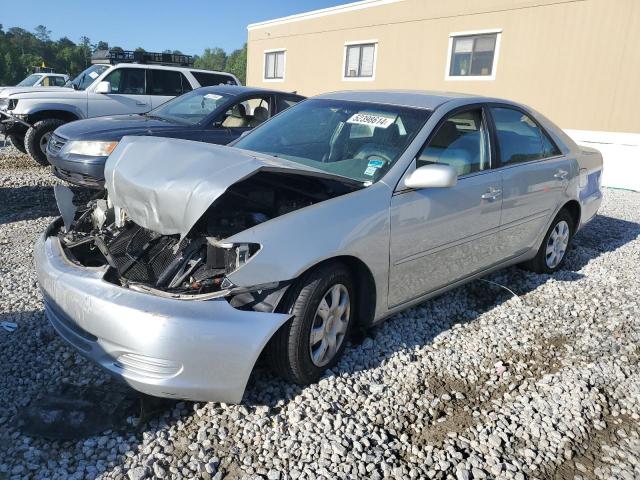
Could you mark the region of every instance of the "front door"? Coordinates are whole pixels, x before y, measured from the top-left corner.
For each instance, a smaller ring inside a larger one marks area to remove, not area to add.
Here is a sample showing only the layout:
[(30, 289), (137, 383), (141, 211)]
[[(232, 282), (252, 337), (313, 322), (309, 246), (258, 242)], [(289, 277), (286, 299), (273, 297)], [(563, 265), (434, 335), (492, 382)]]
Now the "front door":
[(523, 253), (532, 247), (546, 226), (560, 202), (570, 177), (571, 163), (560, 151), (543, 129), (533, 118), (521, 110), (510, 106), (494, 105), (489, 110), (494, 122), (500, 155), (503, 186), (502, 237), (500, 243), (508, 255)]
[(136, 114), (145, 113), (151, 110), (151, 104), (150, 95), (147, 94), (146, 89), (145, 69), (139, 68), (134, 68), (125, 67), (115, 69), (105, 77), (103, 81), (108, 81), (111, 85), (111, 92), (107, 94), (89, 93), (88, 104), (88, 117), (124, 114)]
[(398, 306), (486, 268), (499, 260), (497, 245), (500, 224), (502, 179), (499, 171), (491, 169), (491, 152), (486, 115), (480, 106), (454, 113), (443, 121), (429, 140), (416, 160), (416, 168), (431, 163), (445, 163), (455, 168), (458, 174), (458, 183), (455, 187), (399, 191), (392, 197), (390, 211), (391, 236), (390, 251), (389, 307)]

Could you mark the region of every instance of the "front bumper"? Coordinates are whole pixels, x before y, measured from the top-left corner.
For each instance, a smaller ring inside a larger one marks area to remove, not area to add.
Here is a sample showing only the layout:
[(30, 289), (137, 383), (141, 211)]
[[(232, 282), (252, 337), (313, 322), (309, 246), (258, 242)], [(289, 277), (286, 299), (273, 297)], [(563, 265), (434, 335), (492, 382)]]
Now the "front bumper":
[(104, 166), (108, 157), (96, 157), (66, 153), (63, 149), (57, 153), (52, 153), (48, 148), (47, 153), (47, 158), (52, 167), (53, 174), (58, 177), (75, 185), (93, 188), (103, 188), (104, 184)]
[(154, 396), (192, 400), (236, 403), (241, 401), (249, 376), (260, 353), (270, 338), (290, 316), (284, 314), (264, 313), (236, 310), (223, 298), (204, 301), (167, 299), (129, 290), (103, 280), (105, 268), (87, 268), (76, 265), (67, 258), (57, 237), (44, 234), (36, 243), (35, 252), (36, 269), (45, 304), (46, 315), (58, 333), (81, 353), (124, 380), (135, 389)]
[(14, 134), (24, 134), (30, 126), (30, 124), (18, 118), (4, 110), (0, 110), (0, 133), (5, 135)]

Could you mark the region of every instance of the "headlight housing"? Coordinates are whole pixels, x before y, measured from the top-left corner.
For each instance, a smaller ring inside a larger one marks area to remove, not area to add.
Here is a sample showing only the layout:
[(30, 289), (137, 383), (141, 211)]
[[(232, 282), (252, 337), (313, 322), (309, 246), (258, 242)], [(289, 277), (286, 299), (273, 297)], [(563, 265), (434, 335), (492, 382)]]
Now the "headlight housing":
[(239, 243), (235, 244), (221, 244), (220, 247), (224, 249), (224, 257), (225, 273), (228, 275), (235, 271), (244, 265), (260, 250), (261, 246), (255, 243)]
[(114, 150), (118, 143), (117, 141), (113, 141), (109, 142), (105, 141), (71, 141), (68, 147), (67, 152), (71, 154), (75, 154), (100, 157), (103, 156), (108, 156)]

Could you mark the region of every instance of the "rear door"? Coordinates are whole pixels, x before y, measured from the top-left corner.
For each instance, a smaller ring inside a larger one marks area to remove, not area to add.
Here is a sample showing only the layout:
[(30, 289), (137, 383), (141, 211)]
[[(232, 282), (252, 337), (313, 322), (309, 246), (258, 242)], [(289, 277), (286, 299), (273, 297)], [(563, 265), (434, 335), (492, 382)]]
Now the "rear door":
[(502, 180), (500, 172), (491, 168), (493, 154), (490, 142), (490, 133), (486, 110), (480, 105), (474, 105), (454, 112), (444, 119), (431, 136), (415, 161), (415, 167), (436, 163), (443, 163), (454, 167), (458, 174), (458, 184), (450, 188), (435, 188), (397, 191), (392, 197), (390, 211), (391, 242), (390, 249), (389, 307), (398, 306), (484, 269), (500, 260), (496, 247), (498, 241), (502, 200)]
[(90, 92), (88, 95), (88, 116), (92, 117), (109, 115), (128, 114), (136, 114), (145, 113), (151, 110), (151, 102), (150, 97), (146, 92), (146, 69), (135, 67), (121, 67), (111, 71), (103, 80), (109, 82), (111, 86), (111, 92), (107, 94), (102, 94)]
[(181, 72), (173, 70), (153, 69), (147, 69), (147, 90), (150, 96), (152, 108), (155, 108), (173, 98), (192, 89), (188, 81)]
[(495, 129), (503, 182), (502, 236), (500, 244), (510, 256), (522, 253), (533, 246), (535, 241), (548, 222), (561, 201), (570, 176), (570, 161), (562, 154), (550, 137), (531, 115), (512, 105), (492, 104), (489, 109)]

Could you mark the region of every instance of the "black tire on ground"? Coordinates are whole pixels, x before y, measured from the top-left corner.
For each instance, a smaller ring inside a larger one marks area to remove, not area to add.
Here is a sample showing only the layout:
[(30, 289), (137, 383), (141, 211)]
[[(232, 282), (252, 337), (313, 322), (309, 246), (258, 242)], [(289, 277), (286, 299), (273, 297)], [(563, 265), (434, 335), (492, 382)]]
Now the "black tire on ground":
[(32, 159), (42, 166), (49, 166), (45, 151), (41, 147), (41, 141), (45, 135), (52, 133), (58, 127), (66, 123), (65, 121), (58, 119), (46, 119), (36, 122), (33, 126), (27, 130), (24, 141), (27, 153), (29, 154)]
[(7, 137), (13, 146), (18, 150), (23, 153), (27, 153), (26, 150), (24, 142), (24, 135), (10, 134), (11, 135), (7, 135)]
[[(289, 381), (303, 385), (313, 383), (319, 380), (325, 370), (335, 365), (343, 353), (355, 317), (355, 291), (350, 271), (342, 264), (337, 262), (323, 265), (306, 273), (288, 290), (282, 305), (278, 308), (278, 312), (291, 313), (295, 315), (281, 327), (272, 338), (266, 348), (266, 358), (274, 372)], [(316, 313), (321, 302), (334, 286), (346, 286), (349, 300), (347, 327), (340, 344), (331, 360), (321, 366), (314, 364), (311, 355), (310, 340), (311, 330), (318, 320)]]
[[(550, 274), (556, 272), (562, 265), (565, 260), (567, 251), (568, 251), (575, 231), (574, 221), (568, 210), (562, 209), (557, 215), (550, 226), (538, 251), (535, 257), (527, 262), (523, 263), (521, 267), (539, 274), (545, 273)], [(550, 238), (557, 226), (561, 225), (563, 221), (567, 223), (569, 232), (568, 241), (563, 253), (561, 259), (557, 264), (550, 266), (547, 261), (547, 248), (553, 248), (553, 242), (549, 242)]]

